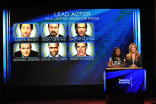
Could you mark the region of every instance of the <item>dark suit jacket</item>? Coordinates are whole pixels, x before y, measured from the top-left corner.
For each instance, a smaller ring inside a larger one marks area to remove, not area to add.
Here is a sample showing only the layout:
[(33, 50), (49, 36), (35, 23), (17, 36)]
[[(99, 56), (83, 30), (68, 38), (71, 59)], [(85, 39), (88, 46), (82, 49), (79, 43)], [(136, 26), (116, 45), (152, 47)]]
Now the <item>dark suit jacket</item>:
[[(29, 56), (27, 57), (38, 57), (38, 52), (31, 50)], [(18, 51), (14, 53), (14, 57), (22, 57), (22, 55), (21, 51)]]
[[(58, 38), (59, 37), (65, 37), (59, 34)], [(50, 37), (50, 35), (49, 35), (45, 37)]]
[[(138, 56), (138, 61), (136, 62), (135, 60), (134, 63), (137, 67), (142, 67), (142, 58), (141, 53), (139, 57)], [(133, 64), (132, 57), (131, 60), (126, 59), (126, 66), (129, 67)]]

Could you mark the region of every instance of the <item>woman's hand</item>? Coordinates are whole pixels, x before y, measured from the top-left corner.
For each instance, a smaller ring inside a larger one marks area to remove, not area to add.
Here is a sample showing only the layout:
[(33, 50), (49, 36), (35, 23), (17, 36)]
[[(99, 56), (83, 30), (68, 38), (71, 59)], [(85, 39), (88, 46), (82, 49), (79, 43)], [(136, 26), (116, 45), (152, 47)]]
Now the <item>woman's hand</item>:
[(119, 68), (119, 65), (114, 65), (114, 68)]
[(129, 67), (132, 68), (137, 68), (137, 66), (133, 64)]

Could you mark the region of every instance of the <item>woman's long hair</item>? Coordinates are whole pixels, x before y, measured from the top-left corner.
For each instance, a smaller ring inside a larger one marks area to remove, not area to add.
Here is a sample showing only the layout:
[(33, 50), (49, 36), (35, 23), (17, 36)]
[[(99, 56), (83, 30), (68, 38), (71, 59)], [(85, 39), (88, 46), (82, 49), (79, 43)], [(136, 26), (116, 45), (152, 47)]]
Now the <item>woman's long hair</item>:
[(114, 63), (114, 62), (116, 58), (116, 54), (115, 53), (116, 49), (120, 49), (120, 58), (123, 63), (123, 61), (124, 57), (120, 48), (119, 47), (115, 47), (113, 50), (111, 55), (113, 63)]
[(141, 55), (137, 52), (137, 48), (138, 49), (135, 43), (131, 43), (129, 46), (129, 52), (126, 56), (127, 59), (130, 60), (131, 60), (132, 54), (131, 49), (133, 45), (135, 46), (136, 50), (135, 61), (138, 61), (138, 57)]

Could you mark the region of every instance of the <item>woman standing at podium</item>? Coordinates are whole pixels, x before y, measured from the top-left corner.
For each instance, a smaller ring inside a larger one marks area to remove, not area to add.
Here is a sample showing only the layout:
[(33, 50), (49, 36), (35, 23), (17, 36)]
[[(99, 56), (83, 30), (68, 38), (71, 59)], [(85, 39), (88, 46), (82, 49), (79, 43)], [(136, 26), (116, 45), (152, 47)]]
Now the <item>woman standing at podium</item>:
[(129, 46), (129, 52), (126, 56), (126, 63), (127, 67), (133, 68), (142, 67), (142, 58), (141, 53), (140, 55), (137, 51), (137, 47), (135, 43), (131, 43)]
[(112, 55), (111, 53), (111, 57), (108, 62), (107, 67), (110, 68), (117, 68), (126, 67), (126, 59), (124, 58), (120, 48), (116, 47), (113, 49)]

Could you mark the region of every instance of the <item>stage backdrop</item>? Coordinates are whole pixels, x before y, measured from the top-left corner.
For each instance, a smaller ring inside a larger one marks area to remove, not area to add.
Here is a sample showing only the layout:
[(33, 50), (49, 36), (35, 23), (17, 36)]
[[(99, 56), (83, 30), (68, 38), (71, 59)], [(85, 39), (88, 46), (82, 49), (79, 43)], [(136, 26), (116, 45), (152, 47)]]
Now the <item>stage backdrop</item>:
[[(3, 66), (4, 64), (3, 71), (4, 82), (6, 85), (17, 86), (39, 86), (62, 85), (82, 85), (99, 84), (103, 84), (103, 71), (107, 66), (108, 61), (114, 48), (119, 47), (125, 56), (128, 52), (128, 48), (130, 43), (134, 42), (138, 47), (138, 51), (141, 55), (141, 44), (140, 21), (140, 9), (82, 9), (60, 10), (62, 11), (54, 10), (26, 10), (12, 10), (3, 10), (3, 30), (5, 30), (3, 33)], [(27, 57), (29, 58), (15, 57), (14, 55), (16, 51), (20, 51), (18, 43), (23, 44), (21, 43), (37, 44), (32, 46), (32, 50), (38, 52), (38, 57)], [(21, 38), (21, 36), (19, 24), (33, 24), (33, 29), (32, 33), (29, 38)], [(50, 53), (48, 47), (48, 43), (59, 43), (59, 54), (63, 57), (47, 57)], [(48, 28), (48, 24), (55, 24), (59, 24), (59, 29), (58, 33), (63, 37), (47, 37), (50, 33)], [(75, 43), (87, 43), (85, 50), (87, 56), (79, 57), (76, 56), (77, 52), (75, 45)], [(77, 37), (77, 33), (75, 25), (77, 23), (85, 23), (86, 25), (85, 30), (86, 28), (85, 34), (89, 36), (85, 37)]]

